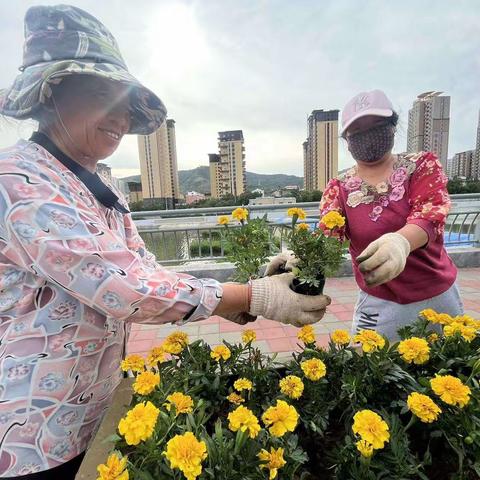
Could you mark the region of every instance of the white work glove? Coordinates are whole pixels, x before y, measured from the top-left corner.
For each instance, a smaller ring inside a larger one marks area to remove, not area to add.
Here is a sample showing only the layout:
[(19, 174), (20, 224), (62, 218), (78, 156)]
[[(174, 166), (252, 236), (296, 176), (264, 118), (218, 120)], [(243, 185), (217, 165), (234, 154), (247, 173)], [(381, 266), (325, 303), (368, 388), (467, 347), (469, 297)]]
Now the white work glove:
[(327, 296), (323, 295), (310, 296), (298, 294), (291, 290), (290, 286), (294, 277), (293, 273), (284, 273), (284, 274), (256, 279), (251, 282), (252, 290), (250, 309), (250, 314), (254, 316), (263, 316), (263, 317), (299, 327), (319, 321), (323, 317), (326, 307), (331, 303), (331, 299)]
[(287, 272), (292, 271), (294, 267), (298, 264), (298, 260), (291, 251), (287, 251), (279, 254), (272, 259), (267, 266), (265, 272), (265, 276), (269, 276), (276, 275)]
[(404, 236), (398, 233), (387, 233), (371, 243), (357, 258), (359, 269), (364, 275), (365, 280), (368, 286), (373, 287), (383, 284), (395, 278), (404, 270), (407, 258), (410, 253), (410, 244)]

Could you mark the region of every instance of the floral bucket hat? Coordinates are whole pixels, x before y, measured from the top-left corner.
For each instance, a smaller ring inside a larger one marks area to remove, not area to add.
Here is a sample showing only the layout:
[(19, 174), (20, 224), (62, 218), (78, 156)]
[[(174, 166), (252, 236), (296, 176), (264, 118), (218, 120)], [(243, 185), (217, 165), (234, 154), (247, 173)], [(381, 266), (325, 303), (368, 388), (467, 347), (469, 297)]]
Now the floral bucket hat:
[(121, 82), (130, 86), (131, 121), (130, 134), (150, 134), (159, 128), (166, 116), (166, 108), (161, 100), (129, 73), (126, 65), (120, 53), (116, 40), (107, 28), (93, 16), (77, 7), (66, 5), (56, 6), (36, 6), (29, 9), (25, 16), (25, 40), (21, 72), (16, 78), (10, 89), (0, 90), (0, 113), (14, 118), (23, 119), (32, 117), (39, 108), (51, 95), (50, 84), (59, 84), (64, 77), (71, 75), (91, 75), (113, 81)]

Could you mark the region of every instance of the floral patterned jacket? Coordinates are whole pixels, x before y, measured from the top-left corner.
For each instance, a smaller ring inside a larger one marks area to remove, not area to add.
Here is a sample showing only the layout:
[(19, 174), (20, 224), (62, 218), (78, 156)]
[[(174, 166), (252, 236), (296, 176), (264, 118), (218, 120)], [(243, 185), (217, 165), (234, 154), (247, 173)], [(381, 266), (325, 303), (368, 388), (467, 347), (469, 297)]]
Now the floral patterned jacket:
[[(447, 180), (440, 163), (435, 155), (429, 152), (421, 152), (416, 154), (398, 155), (389, 179), (374, 186), (367, 183), (360, 178), (355, 167), (337, 178), (330, 181), (322, 197), (320, 212), (322, 216), (332, 210), (338, 211), (346, 217), (346, 225), (343, 232), (350, 241), (350, 247), (356, 279), (360, 288), (370, 294), (380, 298), (404, 304), (424, 300), (443, 293), (452, 285), (456, 277), (456, 269), (444, 248), (443, 237), (445, 220), (450, 208), (450, 202), (447, 190)], [(367, 287), (357, 265), (356, 258), (370, 243), (386, 233), (397, 231), (407, 224), (416, 224), (425, 230), (428, 236), (428, 243), (425, 247), (415, 250), (409, 255), (405, 270), (395, 279), (383, 285), (372, 288)]]
[(37, 143), (21, 140), (15, 147), (0, 151), (0, 477), (23, 475), (50, 469), (76, 456), (85, 450), (101, 419), (121, 376), (119, 369), (129, 322), (164, 323), (177, 321), (193, 310), (192, 319), (208, 318), (217, 306), (223, 291), (216, 280), (198, 279), (163, 269), (146, 249), (130, 215), (102, 206), (74, 173)]

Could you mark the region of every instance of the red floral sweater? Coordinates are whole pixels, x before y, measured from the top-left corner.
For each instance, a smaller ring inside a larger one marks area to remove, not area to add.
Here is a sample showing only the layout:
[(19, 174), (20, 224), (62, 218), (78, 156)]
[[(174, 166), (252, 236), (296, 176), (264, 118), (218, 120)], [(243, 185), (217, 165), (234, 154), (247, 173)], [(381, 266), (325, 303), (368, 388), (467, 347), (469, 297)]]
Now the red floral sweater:
[[(376, 297), (402, 304), (406, 304), (428, 299), (445, 292), (456, 280), (456, 268), (445, 250), (443, 236), (445, 222), (450, 206), (450, 202), (446, 186), (447, 179), (436, 156), (428, 151), (404, 156), (398, 156), (392, 173), (389, 179), (374, 186), (368, 184), (359, 177), (355, 167), (337, 178), (330, 181), (323, 195), (320, 207), (321, 216), (333, 210), (339, 211), (346, 219), (344, 234), (350, 241), (350, 251), (357, 283), (363, 291)], [(397, 231), (407, 224), (415, 224), (424, 229), (428, 236), (427, 245), (414, 251), (409, 255), (404, 271), (397, 277), (388, 283), (372, 288), (367, 286), (362, 275), (358, 269), (356, 258), (370, 243), (386, 233)]]

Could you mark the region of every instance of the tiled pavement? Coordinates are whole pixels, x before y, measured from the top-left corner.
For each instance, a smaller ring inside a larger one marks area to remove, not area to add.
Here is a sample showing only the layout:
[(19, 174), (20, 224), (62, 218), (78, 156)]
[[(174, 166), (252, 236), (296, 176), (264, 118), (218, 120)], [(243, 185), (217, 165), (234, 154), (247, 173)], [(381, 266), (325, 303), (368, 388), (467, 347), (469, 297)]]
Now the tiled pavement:
[[(203, 321), (179, 327), (170, 325), (133, 325), (128, 345), (128, 353), (136, 353), (145, 354), (154, 346), (160, 344), (167, 335), (176, 330), (181, 330), (187, 333), (192, 341), (200, 337), (212, 346), (218, 344), (225, 340), (231, 343), (240, 341), (242, 330), (249, 328), (254, 329), (257, 334), (256, 346), (266, 353), (279, 352), (279, 357), (286, 356), (297, 348), (297, 334), (298, 328), (281, 324), (272, 320), (261, 319), (246, 326), (240, 326), (216, 316)], [(331, 296), (332, 304), (328, 307), (327, 312), (322, 321), (314, 325), (319, 345), (327, 345), (329, 338), (329, 333), (338, 328), (344, 328), (349, 329), (358, 290), (353, 277), (328, 279), (326, 284), (325, 293)], [(476, 318), (480, 318), (480, 267), (469, 269), (460, 269), (458, 281), (461, 291), (466, 313)]]

